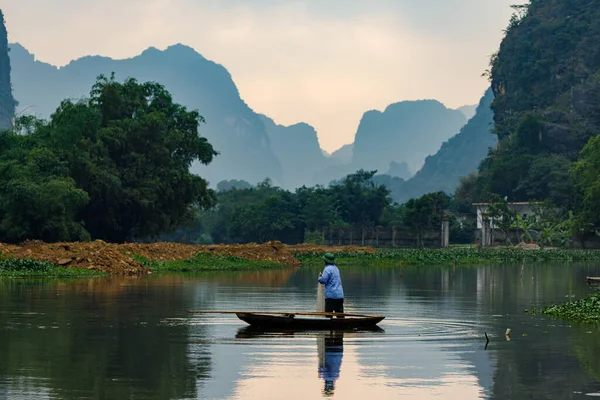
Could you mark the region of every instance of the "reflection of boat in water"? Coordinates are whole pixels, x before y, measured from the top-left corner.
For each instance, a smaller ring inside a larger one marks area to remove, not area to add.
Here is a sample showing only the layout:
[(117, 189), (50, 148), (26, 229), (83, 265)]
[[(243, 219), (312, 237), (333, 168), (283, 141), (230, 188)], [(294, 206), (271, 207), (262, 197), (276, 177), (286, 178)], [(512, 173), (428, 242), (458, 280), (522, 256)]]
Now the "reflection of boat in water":
[(324, 382), (323, 395), (328, 396), (332, 396), (335, 388), (335, 382), (339, 379), (343, 355), (343, 340), (345, 335), (352, 336), (363, 333), (385, 333), (383, 329), (377, 326), (359, 329), (325, 330), (286, 329), (268, 328), (264, 328), (253, 326), (247, 326), (239, 329), (236, 335), (236, 339), (255, 339), (274, 338), (280, 336), (292, 337), (296, 336), (303, 337), (315, 337), (317, 342), (318, 366), (318, 376)]
[[(236, 335), (236, 338), (241, 339), (246, 339), (277, 336), (293, 336), (297, 334), (307, 333), (307, 330), (301, 329), (288, 329), (268, 328), (264, 328), (253, 326), (246, 326), (246, 327), (239, 329)], [(320, 330), (311, 330), (311, 332), (319, 339), (337, 334), (342, 335), (344, 334), (369, 332), (374, 333), (382, 333), (386, 331), (380, 327), (374, 326), (369, 328), (353, 329), (345, 329), (332, 331), (328, 330), (318, 331)]]
[(268, 328), (293, 329), (316, 330), (332, 330), (355, 329), (374, 327), (386, 317), (377, 315), (337, 314), (335, 319), (331, 313), (271, 313), (249, 312), (237, 312), (236, 314), (239, 319), (253, 326)]

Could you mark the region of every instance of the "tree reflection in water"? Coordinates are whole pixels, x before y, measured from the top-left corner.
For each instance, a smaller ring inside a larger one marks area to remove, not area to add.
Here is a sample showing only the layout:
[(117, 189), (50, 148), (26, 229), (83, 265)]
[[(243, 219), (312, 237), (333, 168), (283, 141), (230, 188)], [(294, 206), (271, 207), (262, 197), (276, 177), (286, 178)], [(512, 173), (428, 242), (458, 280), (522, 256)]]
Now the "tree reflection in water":
[[(158, 281), (136, 277), (53, 281), (46, 279), (0, 280), (0, 387), (0, 399), (3, 399), (3, 387), (24, 394), (24, 398), (43, 398), (46, 391), (49, 398), (72, 399), (97, 398), (146, 400), (195, 397), (203, 381), (210, 376), (212, 356), (206, 345), (195, 346), (191, 351), (188, 342), (192, 329), (188, 324), (164, 320), (170, 317), (184, 317), (194, 287), (172, 288), (183, 280), (174, 276), (162, 278)], [(193, 334), (201, 337), (206, 334), (206, 327), (195, 325)], [(21, 386), (10, 387), (16, 381)]]

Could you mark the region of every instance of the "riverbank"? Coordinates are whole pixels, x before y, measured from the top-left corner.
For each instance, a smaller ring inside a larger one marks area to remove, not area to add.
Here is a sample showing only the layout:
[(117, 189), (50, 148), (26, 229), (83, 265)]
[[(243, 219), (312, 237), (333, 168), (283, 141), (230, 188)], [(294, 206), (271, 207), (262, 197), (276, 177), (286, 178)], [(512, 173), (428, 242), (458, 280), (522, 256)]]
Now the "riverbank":
[[(174, 243), (137, 243), (115, 244), (96, 241), (87, 243), (55, 243), (27, 242), (20, 246), (0, 244), (0, 276), (15, 276), (15, 268), (2, 267), (2, 260), (19, 259), (43, 261), (55, 269), (46, 269), (45, 274), (74, 274), (79, 271), (119, 275), (139, 275), (154, 272), (222, 270), (241, 270), (284, 267), (298, 267), (304, 265), (322, 265), (322, 256), (326, 251), (336, 254), (338, 265), (430, 265), (517, 262), (551, 262), (600, 261), (600, 250), (492, 248), (456, 247), (445, 249), (384, 249), (378, 250), (368, 247), (349, 246), (329, 247), (310, 244), (284, 245), (279, 242), (270, 242), (262, 244), (220, 245), (189, 245)], [(23, 274), (27, 275), (29, 270), (25, 268)]]
[[(305, 244), (290, 246), (284, 245), (279, 242), (271, 242), (259, 244), (219, 245), (190, 245), (174, 243), (137, 243), (113, 244), (98, 240), (93, 242), (57, 243), (27, 242), (20, 246), (0, 244), (0, 259), (25, 259), (49, 262), (59, 268), (70, 270), (88, 270), (117, 275), (136, 275), (147, 274), (153, 271), (175, 271), (241, 269), (284, 267), (299, 267), (303, 265), (296, 255), (332, 252), (360, 255), (375, 254), (376, 250), (371, 248), (354, 246), (328, 247)], [(0, 275), (4, 275), (0, 265)]]

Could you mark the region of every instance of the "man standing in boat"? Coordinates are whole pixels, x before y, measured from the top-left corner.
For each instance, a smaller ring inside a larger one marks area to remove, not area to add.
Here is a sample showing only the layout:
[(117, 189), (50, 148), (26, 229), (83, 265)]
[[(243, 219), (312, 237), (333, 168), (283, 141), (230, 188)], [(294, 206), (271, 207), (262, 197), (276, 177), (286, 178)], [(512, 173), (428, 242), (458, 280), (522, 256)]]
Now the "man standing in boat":
[(344, 313), (343, 304), (344, 296), (340, 273), (338, 268), (335, 264), (335, 256), (331, 253), (326, 253), (323, 258), (326, 265), (322, 273), (319, 273), (318, 282), (321, 284), (325, 285), (325, 311), (327, 312)]

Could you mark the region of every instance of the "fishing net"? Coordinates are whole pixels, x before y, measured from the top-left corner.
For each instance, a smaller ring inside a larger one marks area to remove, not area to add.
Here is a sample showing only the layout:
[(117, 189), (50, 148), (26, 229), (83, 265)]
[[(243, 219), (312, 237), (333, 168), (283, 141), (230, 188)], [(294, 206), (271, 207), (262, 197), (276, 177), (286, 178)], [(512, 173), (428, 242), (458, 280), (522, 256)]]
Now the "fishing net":
[(324, 312), (325, 310), (325, 290), (324, 285), (317, 283), (317, 294), (316, 311), (319, 312)]

